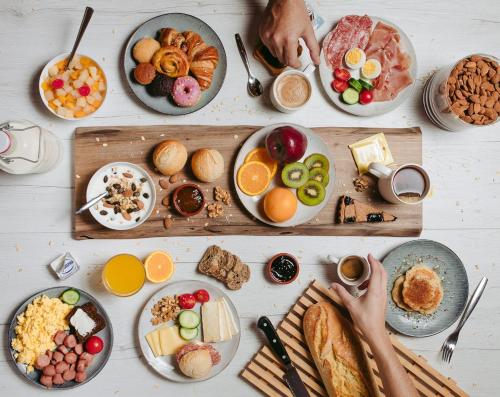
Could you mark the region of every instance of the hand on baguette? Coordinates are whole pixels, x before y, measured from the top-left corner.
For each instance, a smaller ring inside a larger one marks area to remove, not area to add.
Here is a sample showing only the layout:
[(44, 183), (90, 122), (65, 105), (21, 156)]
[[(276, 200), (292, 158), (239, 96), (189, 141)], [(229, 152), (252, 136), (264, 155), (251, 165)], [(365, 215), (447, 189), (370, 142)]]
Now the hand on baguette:
[(386, 287), (387, 285), (387, 274), (382, 264), (369, 253), (368, 260), (371, 266), (371, 274), (367, 291), (363, 296), (356, 298), (349, 293), (343, 286), (337, 283), (333, 283), (332, 287), (340, 297), (344, 305), (350, 313), (354, 323), (368, 339), (376, 339), (385, 335), (385, 315), (387, 295)]
[(270, 0), (267, 6), (259, 28), (259, 34), (263, 43), (279, 61), (286, 65), (296, 68), (300, 67), (300, 63), (297, 55), (298, 39), (302, 37), (309, 49), (311, 58), (315, 64), (319, 64), (320, 60), (320, 48), (315, 36), (314, 31), (303, 0)]

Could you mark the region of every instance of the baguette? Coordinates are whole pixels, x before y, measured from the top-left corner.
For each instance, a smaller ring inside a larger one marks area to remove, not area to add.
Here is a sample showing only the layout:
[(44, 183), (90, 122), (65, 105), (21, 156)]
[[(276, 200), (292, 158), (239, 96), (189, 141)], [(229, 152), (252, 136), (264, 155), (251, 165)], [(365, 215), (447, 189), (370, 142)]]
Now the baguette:
[(361, 348), (360, 343), (349, 322), (328, 302), (320, 302), (309, 307), (305, 313), (303, 320), (304, 335), (310, 352), (327, 391), (329, 397), (366, 397), (374, 395), (370, 388), (368, 369)]

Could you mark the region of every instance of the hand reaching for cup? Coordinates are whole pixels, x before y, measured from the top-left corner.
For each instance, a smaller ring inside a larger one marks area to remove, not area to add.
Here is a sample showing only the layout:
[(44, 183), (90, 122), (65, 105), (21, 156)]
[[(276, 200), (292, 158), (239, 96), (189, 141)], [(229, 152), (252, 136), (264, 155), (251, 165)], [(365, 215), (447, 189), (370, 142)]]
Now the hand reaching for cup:
[(320, 61), (319, 57), (320, 49), (303, 0), (270, 0), (267, 6), (259, 28), (259, 34), (263, 43), (270, 51), (270, 52), (284, 64), (296, 68), (300, 67), (300, 64), (297, 53), (298, 39), (302, 38), (305, 42), (309, 50), (312, 61), (318, 65)]

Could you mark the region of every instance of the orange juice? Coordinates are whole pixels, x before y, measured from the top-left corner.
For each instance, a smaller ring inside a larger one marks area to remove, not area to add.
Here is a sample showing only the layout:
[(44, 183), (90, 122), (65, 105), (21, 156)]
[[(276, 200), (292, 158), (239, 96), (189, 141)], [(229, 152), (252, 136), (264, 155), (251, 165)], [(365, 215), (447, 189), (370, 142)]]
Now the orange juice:
[(104, 267), (102, 274), (102, 280), (106, 288), (112, 293), (118, 296), (129, 296), (134, 294), (141, 289), (145, 281), (145, 269), (142, 262), (135, 256), (128, 254), (119, 254), (108, 260)]

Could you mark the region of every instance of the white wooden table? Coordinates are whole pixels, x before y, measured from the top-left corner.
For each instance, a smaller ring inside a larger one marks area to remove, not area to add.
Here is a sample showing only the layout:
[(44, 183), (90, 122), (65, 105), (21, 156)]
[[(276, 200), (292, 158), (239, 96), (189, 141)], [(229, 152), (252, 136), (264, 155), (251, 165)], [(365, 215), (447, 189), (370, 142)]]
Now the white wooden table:
[[(465, 263), (472, 289), (484, 274), (490, 280), (483, 298), (464, 329), (451, 365), (440, 363), (437, 353), (447, 332), (425, 339), (404, 338), (404, 342), (445, 374), (452, 377), (473, 396), (499, 396), (498, 365), (500, 361), (500, 243), (500, 151), (499, 126), (463, 133), (448, 133), (435, 128), (425, 116), (421, 101), (423, 83), (434, 70), (474, 51), (498, 55), (500, 31), (500, 4), (497, 0), (455, 1), (404, 0), (362, 1), (320, 1), (318, 11), (329, 22), (349, 13), (376, 15), (392, 20), (404, 29), (414, 44), (418, 57), (418, 87), (412, 98), (397, 110), (381, 117), (363, 119), (344, 114), (332, 107), (316, 81), (313, 98), (307, 110), (289, 116), (274, 111), (265, 95), (258, 99), (251, 99), (245, 92), (245, 72), (234, 43), (233, 34), (240, 31), (250, 51), (254, 42), (263, 1), (203, 1), (127, 0), (89, 1), (96, 11), (79, 50), (101, 61), (109, 80), (109, 93), (105, 104), (94, 118), (77, 122), (58, 120), (42, 107), (36, 84), (41, 67), (54, 56), (71, 48), (86, 2), (53, 0), (36, 1), (0, 0), (0, 54), (2, 61), (0, 77), (0, 120), (26, 118), (51, 130), (64, 142), (64, 160), (57, 169), (47, 174), (26, 176), (0, 175), (0, 286), (2, 345), (0, 360), (0, 395), (46, 395), (26, 382), (12, 369), (6, 342), (7, 323), (19, 303), (37, 290), (62, 284), (48, 271), (47, 264), (59, 254), (70, 250), (79, 261), (83, 269), (66, 282), (94, 293), (111, 316), (116, 338), (111, 359), (100, 375), (88, 384), (73, 391), (72, 395), (126, 396), (149, 395), (259, 396), (258, 392), (237, 376), (263, 341), (254, 326), (257, 316), (265, 314), (277, 322), (312, 279), (318, 278), (327, 284), (331, 277), (331, 268), (323, 263), (327, 255), (354, 252), (382, 256), (408, 238), (310, 237), (281, 237), (164, 238), (112, 241), (75, 241), (71, 239), (72, 162), (71, 158), (72, 138), (75, 127), (95, 125), (184, 124), (267, 124), (286, 121), (312, 126), (420, 126), (423, 130), (424, 164), (431, 174), (434, 186), (432, 197), (424, 204), (424, 229), (422, 237), (440, 241), (456, 251)], [(112, 255), (124, 251), (143, 257), (156, 248), (172, 252), (177, 264), (176, 280), (195, 278), (196, 264), (205, 248), (214, 242), (241, 256), (253, 268), (251, 283), (230, 295), (239, 310), (242, 324), (241, 344), (233, 362), (221, 375), (208, 382), (186, 385), (169, 383), (149, 370), (139, 351), (136, 331), (137, 317), (145, 301), (159, 286), (148, 283), (135, 297), (119, 299), (105, 292), (99, 283), (101, 266)], [(191, 115), (173, 118), (148, 111), (137, 103), (120, 74), (122, 48), (129, 34), (143, 21), (165, 12), (186, 12), (202, 18), (215, 29), (223, 41), (228, 57), (228, 72), (224, 86), (214, 101), (204, 109)], [(262, 270), (265, 260), (278, 251), (290, 251), (300, 258), (302, 269), (299, 281), (287, 287), (274, 286), (265, 280)], [(268, 87), (270, 79), (262, 67), (251, 58), (252, 67)]]

